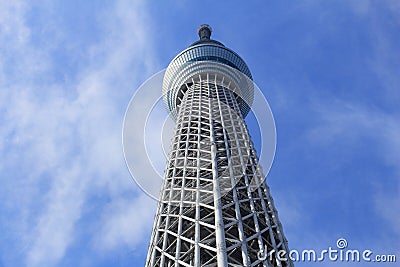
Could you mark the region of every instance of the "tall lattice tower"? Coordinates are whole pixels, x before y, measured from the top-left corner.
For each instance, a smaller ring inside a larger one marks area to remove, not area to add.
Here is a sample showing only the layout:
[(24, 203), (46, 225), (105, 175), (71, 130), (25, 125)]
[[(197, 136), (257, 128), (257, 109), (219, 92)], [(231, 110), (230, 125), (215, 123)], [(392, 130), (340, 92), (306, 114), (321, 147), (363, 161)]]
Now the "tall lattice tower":
[[(268, 186), (264, 182), (264, 175), (258, 164), (258, 159), (244, 121), (252, 103), (254, 94), (250, 71), (244, 61), (234, 52), (219, 42), (210, 39), (212, 29), (207, 25), (201, 25), (198, 31), (200, 39), (175, 57), (167, 68), (163, 83), (163, 100), (176, 124), (170, 150), (146, 262), (146, 266), (276, 266), (293, 266), (293, 262), (281, 260), (277, 255), (278, 251), (289, 251)], [(260, 257), (260, 251), (266, 253), (268, 257)]]

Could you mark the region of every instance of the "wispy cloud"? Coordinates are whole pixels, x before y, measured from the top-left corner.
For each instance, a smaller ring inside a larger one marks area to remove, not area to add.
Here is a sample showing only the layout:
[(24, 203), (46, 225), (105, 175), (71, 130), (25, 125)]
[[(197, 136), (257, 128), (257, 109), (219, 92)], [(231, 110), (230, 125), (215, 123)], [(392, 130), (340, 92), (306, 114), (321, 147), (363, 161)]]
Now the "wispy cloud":
[[(387, 253), (396, 252), (390, 242), (395, 243), (399, 233), (399, 220), (396, 212), (399, 206), (400, 185), (399, 181), (400, 169), (398, 163), (400, 159), (400, 127), (398, 123), (400, 119), (400, 113), (385, 111), (377, 108), (331, 98), (328, 102), (321, 101), (313, 104), (315, 113), (313, 115), (314, 125), (306, 131), (306, 143), (317, 153), (325, 154), (332, 152), (335, 156), (331, 168), (338, 170), (347, 170), (349, 177), (346, 182), (340, 177), (336, 177), (342, 182), (347, 183), (342, 187), (343, 193), (337, 192), (335, 196), (339, 199), (348, 192), (352, 192), (344, 202), (337, 201), (337, 205), (342, 205), (343, 208), (351, 206), (347, 201), (356, 201), (367, 204), (366, 208), (376, 216), (379, 216), (381, 222), (386, 230), (374, 234), (374, 238), (386, 236), (386, 243), (376, 240), (373, 244), (369, 244), (369, 248), (376, 251), (386, 249)], [(351, 241), (363, 246), (362, 241), (368, 238), (359, 236)], [(379, 167), (379, 171), (372, 169), (374, 173), (367, 173), (369, 163)], [(369, 196), (365, 188), (372, 191)], [(364, 160), (354, 160), (360, 157)], [(347, 169), (350, 164), (352, 169)], [(357, 174), (363, 173), (364, 177)], [(326, 170), (327, 174), (332, 170)]]
[[(150, 237), (152, 223), (154, 220), (154, 214), (156, 202), (145, 194), (141, 194), (138, 198), (118, 198), (113, 201), (105, 211), (103, 215), (104, 224), (103, 224), (99, 235), (94, 238), (96, 248), (100, 250), (108, 250), (125, 246), (134, 249), (135, 245), (142, 244), (143, 240)], [(135, 232), (131, 230), (135, 228)]]
[[(144, 77), (155, 71), (156, 64), (152, 54), (151, 37), (151, 20), (147, 17), (145, 3), (138, 2), (119, 1), (106, 12), (99, 12), (97, 17), (104, 30), (97, 43), (90, 43), (76, 49), (84, 50), (80, 67), (70, 70), (69, 80), (54, 78), (54, 68), (55, 54), (46, 47), (36, 47), (32, 36), (39, 33), (32, 29), (27, 21), (31, 6), (16, 1), (8, 2), (3, 1), (0, 8), (0, 38), (1, 42), (0, 83), (2, 87), (0, 94), (0, 111), (2, 119), (0, 127), (1, 144), (0, 149), (2, 180), (1, 198), (3, 202), (2, 213), (9, 216), (1, 220), (0, 227), (11, 244), (0, 248), (4, 263), (8, 265), (46, 266), (55, 265), (62, 259), (68, 249), (76, 240), (77, 222), (87, 215), (87, 204), (90, 198), (100, 195), (110, 199), (111, 204), (101, 208), (102, 220), (91, 226), (98, 227), (104, 236), (96, 246), (109, 248), (119, 244), (134, 245), (141, 236), (136, 235), (152, 221), (154, 209), (143, 210), (141, 221), (134, 219), (135, 209), (148, 205), (144, 196), (137, 197), (124, 163), (121, 148), (121, 130), (124, 107), (127, 103), (134, 87)], [(53, 49), (63, 50), (70, 43), (67, 36), (63, 43), (49, 44)], [(57, 16), (57, 10), (45, 10), (49, 16)], [(68, 50), (61, 55), (68, 58)], [(122, 199), (120, 195), (125, 195), (128, 199)], [(50, 5), (48, 9), (56, 8)], [(9, 253), (15, 249), (16, 253)]]
[(389, 165), (397, 166), (398, 158), (400, 154), (400, 143), (399, 139), (400, 127), (398, 124), (399, 114), (385, 112), (376, 108), (366, 107), (362, 105), (331, 98), (330, 101), (317, 102), (313, 104), (316, 112), (316, 122), (313, 127), (309, 129), (307, 135), (309, 139), (310, 143), (319, 145), (330, 146), (334, 146), (338, 144), (345, 145), (352, 145), (364, 139), (372, 140), (371, 145), (379, 149), (383, 157)]

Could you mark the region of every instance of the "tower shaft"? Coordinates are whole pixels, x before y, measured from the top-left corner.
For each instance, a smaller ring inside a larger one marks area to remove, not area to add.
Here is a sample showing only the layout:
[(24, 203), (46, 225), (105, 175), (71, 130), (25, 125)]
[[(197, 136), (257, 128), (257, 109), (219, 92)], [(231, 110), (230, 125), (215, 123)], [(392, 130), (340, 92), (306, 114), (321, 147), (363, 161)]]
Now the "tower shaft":
[[(146, 266), (283, 266), (294, 266), (291, 262), (280, 260), (277, 256), (278, 251), (289, 251), (268, 186), (264, 183), (264, 175), (258, 163), (257, 156), (245, 123), (239, 87), (220, 72), (204, 71), (187, 80), (181, 90), (182, 94), (177, 98), (176, 125), (169, 154), (146, 262)], [(264, 260), (257, 256), (263, 251), (270, 254)]]

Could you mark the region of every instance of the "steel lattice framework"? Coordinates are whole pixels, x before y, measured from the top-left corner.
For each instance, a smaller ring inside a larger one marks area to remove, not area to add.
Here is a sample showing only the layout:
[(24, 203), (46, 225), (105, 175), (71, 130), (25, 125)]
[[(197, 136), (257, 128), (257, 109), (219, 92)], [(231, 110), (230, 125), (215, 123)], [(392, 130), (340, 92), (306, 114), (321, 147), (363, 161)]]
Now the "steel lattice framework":
[[(264, 183), (264, 175), (258, 164), (258, 160), (244, 120), (252, 101), (252, 88), (250, 83), (241, 81), (238, 72), (250, 80), (251, 74), (243, 60), (232, 51), (226, 48), (220, 43), (209, 39), (211, 31), (208, 25), (202, 25), (199, 30), (201, 40), (184, 51), (173, 60), (167, 70), (164, 79), (164, 102), (176, 121), (175, 133), (172, 142), (150, 243), (146, 266), (293, 266), (293, 262), (280, 260), (275, 254), (279, 251), (289, 251), (268, 186)], [(257, 254), (265, 249), (268, 256), (265, 260), (260, 260)]]

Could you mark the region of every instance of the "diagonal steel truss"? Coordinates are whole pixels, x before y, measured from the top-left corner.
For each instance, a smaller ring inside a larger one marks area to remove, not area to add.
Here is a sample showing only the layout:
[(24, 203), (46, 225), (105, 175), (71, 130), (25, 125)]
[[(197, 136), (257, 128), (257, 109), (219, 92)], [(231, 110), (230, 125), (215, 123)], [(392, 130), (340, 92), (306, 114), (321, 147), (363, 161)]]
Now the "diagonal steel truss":
[[(179, 100), (174, 137), (172, 142), (150, 243), (146, 266), (294, 266), (291, 261), (282, 261), (276, 256), (278, 251), (289, 251), (268, 186), (264, 183), (264, 175), (258, 164), (258, 160), (241, 111), (241, 99), (238, 95), (238, 88), (231, 82), (218, 72), (207, 71), (194, 76), (185, 83), (185, 92)], [(266, 259), (259, 259), (258, 254), (261, 250), (268, 254)]]

